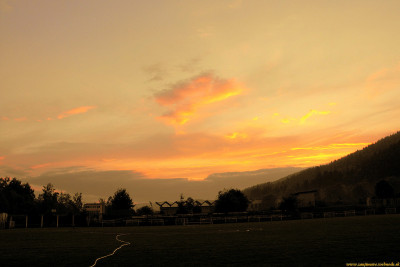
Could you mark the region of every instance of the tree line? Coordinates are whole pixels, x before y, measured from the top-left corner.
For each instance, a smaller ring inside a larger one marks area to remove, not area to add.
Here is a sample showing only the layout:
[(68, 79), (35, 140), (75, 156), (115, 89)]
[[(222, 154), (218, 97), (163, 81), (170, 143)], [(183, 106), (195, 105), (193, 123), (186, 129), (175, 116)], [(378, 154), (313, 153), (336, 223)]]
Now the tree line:
[[(6, 177), (0, 179), (0, 213), (17, 214), (38, 214), (47, 215), (52, 214), (73, 215), (85, 213), (82, 193), (75, 193), (72, 195), (68, 193), (57, 192), (54, 186), (50, 183), (44, 186), (41, 193), (36, 197), (34, 191), (28, 183), (22, 183), (19, 179)], [(119, 189), (105, 201), (104, 199), (99, 199), (99, 203), (104, 203), (107, 214), (113, 217), (121, 217), (130, 216), (135, 214), (142, 215), (154, 214), (152, 207), (146, 206), (134, 210), (135, 204), (126, 189)], [(245, 195), (238, 189), (230, 189), (219, 192), (215, 204), (215, 212), (229, 212), (246, 211), (249, 201)], [(194, 199), (190, 197), (184, 202), (182, 195), (179, 204), (178, 213), (183, 214), (194, 213), (198, 212)]]
[[(68, 193), (61, 192), (57, 192), (54, 186), (50, 183), (44, 186), (41, 193), (36, 198), (34, 191), (28, 183), (22, 183), (19, 179), (6, 177), (4, 178), (0, 178), (0, 213), (19, 214), (41, 214), (46, 215), (55, 213), (64, 215), (77, 214), (84, 212), (83, 198), (82, 193), (76, 193), (72, 195)], [(113, 196), (110, 196), (105, 204), (107, 208), (111, 212), (117, 212), (123, 210), (130, 210), (134, 207), (133, 202), (129, 195), (125, 189), (118, 189)], [(100, 202), (105, 201), (100, 199)]]

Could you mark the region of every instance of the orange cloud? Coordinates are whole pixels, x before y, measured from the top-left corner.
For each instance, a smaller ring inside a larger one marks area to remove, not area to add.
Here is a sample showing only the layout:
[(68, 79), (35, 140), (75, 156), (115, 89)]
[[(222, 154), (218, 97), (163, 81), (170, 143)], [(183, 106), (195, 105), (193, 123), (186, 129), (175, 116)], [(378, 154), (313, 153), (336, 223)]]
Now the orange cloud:
[(52, 165), (52, 163), (43, 163), (45, 164), (40, 164), (29, 167), (32, 169), (37, 169), (47, 167)]
[(70, 116), (79, 114), (84, 113), (85, 113), (90, 110), (96, 108), (96, 106), (84, 106), (76, 108), (63, 112), (57, 116), (58, 119), (62, 119)]
[(2, 115), (1, 120), (6, 121), (10, 120), (9, 119), (8, 117), (4, 116), (3, 117)]
[(286, 157), (296, 160), (300, 160), (305, 162), (303, 163), (307, 163), (312, 162), (307, 160), (311, 160), (315, 162), (315, 163), (320, 162), (324, 162), (325, 164), (328, 160), (332, 160), (340, 158), (347, 155), (349, 153), (345, 152), (340, 152), (342, 153), (323, 153), (315, 155), (300, 156), (296, 156), (290, 155)]
[(323, 146), (309, 147), (301, 147), (291, 148), (291, 150), (322, 150), (339, 149), (343, 148), (360, 147), (364, 147), (370, 145), (370, 143), (345, 143), (341, 144), (332, 144)]
[(4, 156), (0, 156), (0, 160), (4, 160), (6, 158)]
[(223, 80), (216, 77), (211, 74), (204, 74), (193, 78), (187, 82), (178, 85), (169, 90), (163, 91), (155, 95), (155, 99), (158, 104), (165, 106), (172, 107), (172, 109), (161, 116), (159, 118), (172, 125), (182, 125), (188, 122), (197, 113), (199, 109), (210, 104), (219, 102), (240, 94), (244, 91), (243, 87), (234, 80)]
[(15, 118), (14, 120), (19, 122), (23, 121), (26, 121), (28, 119), (26, 117), (23, 117), (19, 118)]
[(38, 160), (36, 154), (32, 154), (29, 165), (31, 175), (42, 173), (46, 171), (58, 168), (78, 165), (100, 170), (136, 170), (148, 178), (168, 178), (185, 177), (191, 179), (199, 179), (207, 177), (210, 173), (221, 172), (234, 172), (276, 167), (295, 166), (305, 167), (324, 164), (355, 151), (370, 143), (359, 143), (358, 140), (369, 141), (360, 137), (354, 137), (350, 139), (345, 136), (337, 136), (332, 133), (327, 136), (322, 136), (318, 133), (312, 136), (308, 134), (282, 137), (269, 137), (255, 129), (247, 128), (223, 134), (190, 133), (180, 136), (170, 133), (163, 135), (158, 135), (134, 144), (119, 145), (107, 147), (100, 151), (84, 144), (77, 144), (72, 148), (64, 144), (53, 147), (48, 147), (46, 151), (52, 151), (50, 156)]

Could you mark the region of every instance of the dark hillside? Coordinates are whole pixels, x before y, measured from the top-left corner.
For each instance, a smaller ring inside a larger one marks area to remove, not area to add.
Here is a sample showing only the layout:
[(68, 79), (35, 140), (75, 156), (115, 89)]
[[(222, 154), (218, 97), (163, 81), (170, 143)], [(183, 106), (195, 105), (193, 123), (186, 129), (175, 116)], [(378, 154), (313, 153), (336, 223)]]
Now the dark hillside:
[(374, 188), (377, 182), (383, 179), (387, 180), (395, 189), (395, 193), (400, 193), (400, 132), (384, 138), (373, 144), (329, 164), (310, 168), (305, 170), (273, 182), (261, 184), (243, 190), (250, 199), (263, 199), (263, 202), (273, 203), (282, 198), (299, 191), (318, 190), (320, 198), (324, 203), (345, 204), (349, 204), (364, 203), (366, 198), (374, 196)]

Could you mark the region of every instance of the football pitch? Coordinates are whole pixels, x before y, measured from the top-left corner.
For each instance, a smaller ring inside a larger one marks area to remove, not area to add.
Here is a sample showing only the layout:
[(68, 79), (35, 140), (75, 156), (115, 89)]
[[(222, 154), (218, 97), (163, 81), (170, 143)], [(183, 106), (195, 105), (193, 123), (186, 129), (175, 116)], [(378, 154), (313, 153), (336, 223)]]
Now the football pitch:
[(397, 263), (400, 259), (400, 215), (378, 215), (370, 216), (271, 222), (178, 226), (150, 226), (90, 228), (74, 228), (16, 229), (0, 230), (0, 266), (92, 266), (97, 258), (111, 253), (123, 243), (116, 240), (116, 234), (122, 234), (119, 239), (131, 243), (120, 248), (113, 256), (99, 260), (95, 266), (346, 266), (346, 263)]

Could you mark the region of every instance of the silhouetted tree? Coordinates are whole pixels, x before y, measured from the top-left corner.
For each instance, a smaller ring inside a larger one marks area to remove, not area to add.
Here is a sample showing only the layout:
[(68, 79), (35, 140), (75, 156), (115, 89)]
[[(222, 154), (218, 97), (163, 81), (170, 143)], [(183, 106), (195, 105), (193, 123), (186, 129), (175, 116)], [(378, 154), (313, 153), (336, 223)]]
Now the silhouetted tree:
[(83, 211), (83, 204), (82, 197), (82, 193), (75, 193), (72, 199), (72, 203), (73, 213), (75, 214), (79, 213)]
[(394, 190), (392, 186), (386, 181), (384, 180), (380, 180), (375, 186), (375, 193), (378, 198), (390, 198), (394, 197)]
[(127, 189), (118, 189), (114, 194), (113, 196), (108, 198), (107, 205), (109, 208), (110, 213), (116, 216), (126, 216), (130, 215), (134, 212), (133, 209), (134, 205), (132, 200), (129, 194), (126, 190)]
[(241, 212), (246, 211), (249, 204), (249, 200), (248, 199), (240, 190), (236, 189), (231, 189), (227, 191), (221, 191), (218, 193), (218, 197), (216, 201), (215, 208), (216, 212)]
[(274, 209), (276, 205), (276, 201), (277, 197), (275, 195), (269, 194), (262, 198), (262, 208), (265, 209)]
[(59, 214), (63, 214), (72, 213), (73, 211), (73, 206), (70, 194), (66, 193), (61, 193), (58, 195), (57, 204), (57, 213)]
[(51, 213), (53, 209), (57, 209), (58, 203), (58, 197), (59, 193), (55, 191), (55, 190), (54, 186), (50, 183), (49, 183), (45, 186), (43, 186), (43, 190), (42, 188), (43, 193), (39, 195), (40, 209), (42, 213), (46, 214)]
[(183, 196), (181, 193), (181, 198), (179, 202), (178, 203), (178, 208), (177, 213), (180, 214), (184, 214), (193, 213), (194, 203), (194, 199), (190, 197), (188, 197), (185, 201)]
[(28, 183), (23, 184), (23, 183), (15, 178), (11, 179), (8, 177), (4, 178), (0, 178), (0, 212), (5, 212), (15, 214), (23, 214), (30, 213), (34, 211), (35, 203), (35, 197), (34, 192)]
[(297, 208), (298, 202), (296, 197), (294, 196), (288, 196), (290, 197), (283, 198), (282, 202), (280, 203), (279, 208), (284, 211), (291, 212), (295, 211)]
[(139, 215), (152, 215), (154, 213), (152, 208), (148, 206), (144, 206), (136, 210), (136, 213)]

